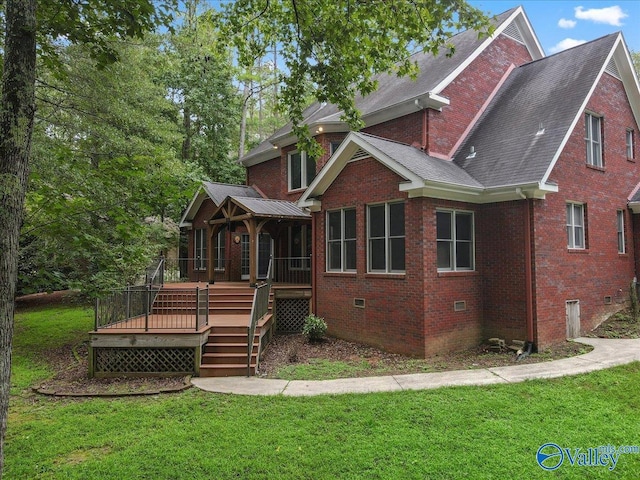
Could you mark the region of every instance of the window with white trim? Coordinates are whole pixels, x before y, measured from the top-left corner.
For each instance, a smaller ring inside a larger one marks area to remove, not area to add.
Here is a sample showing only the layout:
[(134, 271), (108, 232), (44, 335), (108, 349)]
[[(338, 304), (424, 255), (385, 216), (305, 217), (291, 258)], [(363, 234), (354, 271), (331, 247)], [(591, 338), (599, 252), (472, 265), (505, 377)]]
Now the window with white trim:
[(474, 212), (451, 210), (436, 210), (437, 264), (438, 271), (470, 271), (475, 269), (475, 251)]
[(585, 249), (585, 224), (584, 205), (577, 203), (567, 203), (566, 208), (566, 217), (567, 245), (569, 249)]
[(327, 212), (327, 231), (326, 235), (327, 243), (327, 262), (326, 267), (328, 271), (346, 272), (351, 271), (356, 271), (356, 212), (355, 208), (349, 208), (340, 210)]
[(288, 154), (288, 173), (289, 191), (295, 190), (308, 187), (315, 177), (316, 175), (316, 163), (313, 157), (308, 156), (306, 152), (301, 152), (295, 151)]
[(375, 273), (405, 273), (405, 229), (404, 202), (396, 202), (376, 205), (368, 205), (367, 226), (367, 271)]
[(214, 248), (216, 253), (215, 262), (214, 266), (215, 270), (223, 271), (225, 268), (225, 266), (226, 237), (227, 227), (223, 226), (219, 231), (216, 237)]
[(601, 126), (601, 117), (599, 117), (589, 113), (585, 113), (585, 134), (586, 154), (587, 164), (597, 167), (603, 168), (602, 149)]
[(626, 153), (627, 159), (631, 160), (634, 159), (634, 131), (630, 129), (629, 128), (626, 132)]
[(625, 217), (624, 210), (617, 210), (617, 235), (618, 249), (618, 253), (622, 254), (626, 253), (625, 230)]
[(194, 270), (207, 270), (207, 229), (194, 229)]

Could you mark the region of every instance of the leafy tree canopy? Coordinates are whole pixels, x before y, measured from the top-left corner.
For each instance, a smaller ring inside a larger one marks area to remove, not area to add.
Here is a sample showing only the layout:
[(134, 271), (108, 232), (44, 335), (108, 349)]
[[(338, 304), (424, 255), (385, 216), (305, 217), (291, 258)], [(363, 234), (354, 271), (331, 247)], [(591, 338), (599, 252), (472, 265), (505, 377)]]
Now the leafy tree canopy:
[(302, 148), (317, 154), (319, 147), (311, 138), (308, 129), (301, 124), (306, 99), (310, 96), (318, 101), (336, 104), (344, 112), (343, 117), (355, 130), (363, 126), (354, 101), (356, 94), (366, 95), (378, 88), (374, 76), (382, 72), (394, 72), (401, 76), (417, 74), (417, 66), (410, 56), (417, 48), (435, 54), (442, 48), (448, 48), (447, 41), (452, 35), (463, 29), (473, 29), (486, 34), (491, 32), (489, 21), (481, 12), (463, 0), (336, 0), (329, 2), (312, 2), (297, 0), (237, 0), (225, 7), (224, 14), (223, 37), (227, 38), (237, 47), (239, 64), (249, 67), (273, 45), (278, 45), (286, 66), (281, 76), (283, 86), (280, 95), (281, 104), (292, 122)]

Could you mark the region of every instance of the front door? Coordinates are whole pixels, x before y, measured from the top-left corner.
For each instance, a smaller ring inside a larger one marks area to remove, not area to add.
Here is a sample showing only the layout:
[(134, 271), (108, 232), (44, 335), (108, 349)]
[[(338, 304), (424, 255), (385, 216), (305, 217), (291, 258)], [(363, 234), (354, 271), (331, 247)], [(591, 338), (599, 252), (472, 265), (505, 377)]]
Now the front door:
[[(257, 275), (258, 279), (263, 279), (267, 277), (269, 260), (272, 254), (273, 248), (273, 241), (271, 237), (268, 233), (261, 233), (258, 235), (257, 254)], [(244, 233), (241, 237), (241, 278), (244, 280), (248, 280), (250, 275), (249, 256), (249, 234)]]

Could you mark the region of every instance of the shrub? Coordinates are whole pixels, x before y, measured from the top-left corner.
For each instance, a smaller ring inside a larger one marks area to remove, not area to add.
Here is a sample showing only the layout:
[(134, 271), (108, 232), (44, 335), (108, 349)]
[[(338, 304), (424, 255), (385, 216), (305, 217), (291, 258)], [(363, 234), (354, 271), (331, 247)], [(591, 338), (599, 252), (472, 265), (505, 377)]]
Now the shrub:
[(307, 337), (309, 341), (314, 342), (318, 341), (322, 339), (326, 333), (327, 329), (327, 325), (323, 318), (322, 318), (312, 314), (306, 317), (302, 331), (303, 334)]

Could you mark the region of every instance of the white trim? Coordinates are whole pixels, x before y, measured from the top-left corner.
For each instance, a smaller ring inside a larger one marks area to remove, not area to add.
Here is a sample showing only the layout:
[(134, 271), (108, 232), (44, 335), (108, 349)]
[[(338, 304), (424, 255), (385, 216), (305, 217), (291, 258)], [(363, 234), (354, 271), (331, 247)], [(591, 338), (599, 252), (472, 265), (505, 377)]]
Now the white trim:
[(187, 220), (189, 218), (193, 218), (205, 199), (208, 198), (208, 195), (204, 189), (205, 188), (201, 185), (196, 192), (192, 198), (179, 223), (179, 228), (188, 227), (192, 227), (192, 222)]

